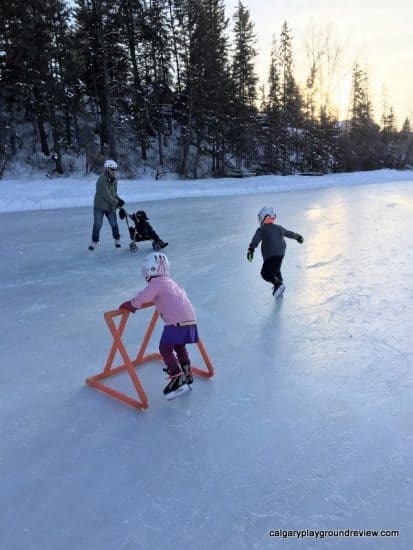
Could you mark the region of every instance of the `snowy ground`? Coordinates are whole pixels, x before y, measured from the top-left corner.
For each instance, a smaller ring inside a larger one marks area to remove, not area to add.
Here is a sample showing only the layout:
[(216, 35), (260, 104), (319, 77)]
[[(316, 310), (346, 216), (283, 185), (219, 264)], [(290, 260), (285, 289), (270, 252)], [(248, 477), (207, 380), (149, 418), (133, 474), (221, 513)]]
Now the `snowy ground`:
[[(161, 237), (171, 243), (167, 250), (173, 277), (184, 286), (197, 310), (201, 336), (217, 372), (211, 380), (196, 379), (191, 392), (169, 403), (161, 396), (165, 382), (159, 362), (137, 369), (149, 398), (149, 409), (139, 412), (85, 385), (84, 379), (102, 370), (111, 345), (110, 333), (104, 323), (103, 312), (117, 307), (145, 284), (140, 275), (140, 261), (151, 248), (146, 242), (135, 256), (125, 248), (115, 251), (105, 222), (100, 246), (93, 254), (87, 251), (91, 227), (91, 207), (25, 211), (7, 181), (0, 192), (1, 220), (3, 233), (1, 282), (2, 372), (0, 447), (2, 506), (0, 517), (0, 550), (221, 550), (314, 549), (410, 549), (413, 545), (413, 463), (413, 384), (411, 330), (413, 323), (413, 181), (392, 181), (407, 174), (386, 172), (389, 183), (383, 183), (382, 173), (358, 177), (368, 185), (357, 185), (357, 174), (347, 179), (351, 186), (320, 185), (305, 178), (311, 188), (287, 192), (239, 195), (233, 186), (224, 197), (183, 198), (144, 203), (128, 202), (129, 208), (145, 208)], [(283, 298), (274, 302), (268, 285), (259, 278), (260, 255), (249, 265), (245, 252), (256, 225), (256, 213), (263, 204), (275, 205), (281, 225), (305, 235), (304, 245), (289, 240), (283, 271), (288, 289)], [(276, 530), (399, 529), (399, 538), (274, 538), (268, 532)], [(147, 309), (130, 317), (124, 341), (132, 356), (136, 352), (150, 315)], [(126, 375), (120, 375), (115, 385), (133, 396), (133, 389)], [(43, 192), (48, 205), (67, 204), (63, 190), (60, 199)], [(32, 185), (26, 197), (34, 209), (42, 207)], [(195, 345), (191, 347), (194, 363), (201, 364)], [(160, 326), (149, 347), (156, 351)]]

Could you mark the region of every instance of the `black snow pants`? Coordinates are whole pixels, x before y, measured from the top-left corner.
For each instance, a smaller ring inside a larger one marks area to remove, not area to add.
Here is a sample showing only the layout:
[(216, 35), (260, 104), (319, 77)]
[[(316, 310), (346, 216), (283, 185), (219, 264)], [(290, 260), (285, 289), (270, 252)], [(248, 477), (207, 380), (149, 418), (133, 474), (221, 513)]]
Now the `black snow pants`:
[(274, 284), (279, 281), (282, 282), (283, 280), (281, 272), (281, 266), (284, 256), (276, 255), (278, 256), (272, 256), (266, 259), (263, 264), (261, 271), (261, 275), (264, 280)]

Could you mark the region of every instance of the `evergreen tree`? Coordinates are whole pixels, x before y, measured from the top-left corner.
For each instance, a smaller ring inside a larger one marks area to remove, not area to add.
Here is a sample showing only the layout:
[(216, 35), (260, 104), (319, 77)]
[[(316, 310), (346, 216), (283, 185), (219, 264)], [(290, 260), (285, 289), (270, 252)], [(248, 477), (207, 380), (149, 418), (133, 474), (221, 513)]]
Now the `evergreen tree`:
[(164, 163), (163, 152), (163, 136), (168, 132), (165, 127), (164, 106), (171, 104), (172, 100), (172, 64), (171, 31), (169, 15), (169, 6), (167, 0), (150, 0), (145, 13), (145, 18), (147, 33), (142, 44), (141, 57), (141, 62), (145, 69), (146, 95), (145, 100), (149, 110), (151, 124), (157, 135), (159, 164), (162, 168)]
[(294, 170), (294, 165), (299, 165), (299, 145), (300, 137), (298, 129), (302, 123), (302, 101), (294, 75), (294, 68), (291, 31), (288, 26), (287, 22), (284, 22), (280, 36), (279, 55), (281, 102), (281, 122), (279, 138), (279, 149), (281, 150), (282, 164), (282, 173), (289, 173)]
[(254, 110), (257, 93), (256, 88), (258, 79), (255, 73), (254, 64), (254, 60), (256, 56), (256, 52), (254, 45), (256, 39), (254, 29), (254, 25), (250, 18), (249, 12), (240, 1), (234, 16), (235, 25), (234, 28), (235, 41), (232, 63), (232, 77), (234, 84), (234, 97), (239, 109), (244, 110)]
[(281, 81), (280, 86), (281, 94), (282, 116), (283, 124), (292, 127), (298, 127), (302, 121), (302, 101), (294, 75), (294, 68), (291, 31), (288, 26), (287, 22), (284, 22), (280, 35), (279, 56), (280, 73)]
[(353, 65), (352, 78), (352, 127), (363, 126), (371, 120), (371, 103), (369, 99), (368, 86), (368, 79), (366, 71), (360, 67), (360, 66), (357, 62)]
[(147, 149), (149, 145), (148, 138), (148, 133), (153, 133), (146, 101), (143, 78), (143, 70), (141, 60), (141, 55), (142, 43), (146, 36), (151, 36), (146, 25), (145, 18), (144, 8), (139, 0), (122, 0), (121, 7), (119, 14), (119, 24), (122, 30), (122, 36), (124, 41), (127, 46), (128, 58), (128, 68), (125, 94), (123, 102), (123, 106), (127, 120), (140, 146), (142, 159), (147, 160)]
[(262, 155), (262, 160), (259, 169), (265, 173), (276, 173), (282, 170), (284, 162), (285, 149), (282, 136), (284, 135), (282, 123), (281, 83), (279, 63), (279, 56), (276, 38), (273, 37), (268, 78), (268, 94), (263, 105), (264, 116), (260, 136)]
[(183, 147), (179, 169), (180, 173), (186, 175), (189, 145), (193, 143), (196, 149), (196, 155), (192, 165), (192, 176), (197, 177), (197, 168), (202, 142), (206, 142), (202, 149), (211, 151), (213, 163), (212, 168), (213, 172), (222, 172), (224, 161), (226, 128), (231, 107), (230, 103), (231, 83), (229, 68), (228, 38), (226, 32), (228, 21), (225, 16), (224, 0), (188, 0), (186, 6), (180, 5), (180, 21), (183, 26), (186, 39), (184, 54), (184, 67), (182, 75), (183, 90), (186, 106), (188, 124), (184, 126), (183, 139)]
[(117, 148), (114, 118), (116, 102), (124, 95), (124, 84), (127, 80), (127, 61), (118, 23), (119, 5), (108, 0), (76, 0), (75, 19), (76, 61), (78, 65), (80, 79), (84, 85), (84, 92), (94, 113), (101, 143), (101, 155), (107, 155), (115, 159), (117, 158)]
[(397, 168), (412, 167), (413, 165), (413, 131), (412, 133), (410, 122), (408, 118), (406, 118), (402, 126), (399, 136), (399, 141), (395, 159), (395, 164), (393, 165)]
[(379, 127), (374, 121), (372, 117), (372, 109), (368, 91), (368, 79), (366, 71), (356, 62), (353, 67), (352, 80), (352, 96), (351, 100), (352, 110), (351, 127), (348, 146), (346, 166), (347, 169), (354, 169), (367, 170), (380, 166), (382, 157), (382, 151), (379, 133)]
[(236, 148), (237, 168), (241, 169), (244, 161), (251, 162), (255, 154), (254, 148), (256, 121), (256, 108), (255, 103), (257, 96), (257, 85), (258, 79), (255, 73), (254, 60), (256, 53), (254, 46), (255, 40), (254, 24), (250, 19), (249, 11), (239, 2), (234, 17), (234, 32), (235, 38), (231, 69), (233, 88), (233, 94), (230, 100), (234, 103), (231, 138), (231, 143)]
[(281, 123), (282, 104), (281, 101), (281, 80), (279, 72), (279, 67), (277, 45), (276, 38), (273, 36), (273, 43), (272, 47), (268, 80), (269, 89), (266, 109), (271, 123), (274, 129), (278, 129)]
[(385, 101), (383, 106), (382, 121), (381, 136), (383, 148), (383, 160), (384, 166), (391, 168), (395, 165), (398, 147), (399, 136), (397, 131), (393, 107), (388, 107)]
[(51, 130), (53, 158), (55, 162), (55, 170), (62, 174), (61, 148), (64, 133), (62, 129), (66, 122), (66, 137), (70, 142), (70, 116), (67, 99), (69, 82), (67, 69), (70, 64), (70, 50), (67, 39), (69, 11), (63, 1), (55, 0), (34, 1), (29, 3), (15, 0), (1, 6), (0, 17), (5, 31), (3, 40), (4, 60), (2, 79), (3, 93), (10, 107), (23, 108), (27, 119), (36, 124), (40, 140), (41, 150), (48, 157), (51, 151), (48, 136), (48, 126)]

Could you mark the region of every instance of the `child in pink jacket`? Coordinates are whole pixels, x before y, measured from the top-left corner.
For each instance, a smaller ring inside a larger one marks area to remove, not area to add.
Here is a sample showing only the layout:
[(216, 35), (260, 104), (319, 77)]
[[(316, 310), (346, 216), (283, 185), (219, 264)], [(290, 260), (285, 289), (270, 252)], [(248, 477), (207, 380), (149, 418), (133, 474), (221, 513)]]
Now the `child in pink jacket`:
[(165, 324), (159, 346), (160, 353), (167, 367), (165, 371), (170, 375), (171, 379), (163, 391), (166, 398), (170, 399), (189, 390), (189, 386), (194, 381), (190, 369), (190, 361), (185, 344), (198, 342), (198, 335), (195, 311), (183, 288), (181, 287), (169, 277), (169, 263), (167, 258), (163, 253), (155, 252), (147, 256), (143, 264), (142, 273), (149, 284), (131, 300), (121, 304), (120, 308), (125, 309), (133, 313), (145, 303), (153, 302)]

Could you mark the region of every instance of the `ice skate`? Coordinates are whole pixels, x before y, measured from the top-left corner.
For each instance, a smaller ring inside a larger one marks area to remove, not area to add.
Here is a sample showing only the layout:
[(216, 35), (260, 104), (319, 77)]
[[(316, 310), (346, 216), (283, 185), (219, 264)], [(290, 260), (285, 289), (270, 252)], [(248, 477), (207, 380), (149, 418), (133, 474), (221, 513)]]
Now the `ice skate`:
[(286, 287), (283, 283), (279, 282), (277, 282), (274, 286), (272, 293), (274, 297), (274, 298), (278, 299), (277, 298), (281, 297), (284, 292), (286, 288)]
[(187, 383), (189, 385), (193, 383), (193, 376), (190, 370), (190, 365), (187, 363), (183, 363), (182, 365), (181, 363), (181, 368)]
[(165, 398), (169, 400), (174, 398), (190, 390), (190, 388), (186, 381), (186, 376), (180, 371), (173, 375), (169, 369), (164, 369), (164, 371), (168, 373), (171, 377), (169, 382), (163, 391)]

